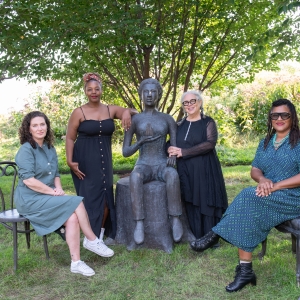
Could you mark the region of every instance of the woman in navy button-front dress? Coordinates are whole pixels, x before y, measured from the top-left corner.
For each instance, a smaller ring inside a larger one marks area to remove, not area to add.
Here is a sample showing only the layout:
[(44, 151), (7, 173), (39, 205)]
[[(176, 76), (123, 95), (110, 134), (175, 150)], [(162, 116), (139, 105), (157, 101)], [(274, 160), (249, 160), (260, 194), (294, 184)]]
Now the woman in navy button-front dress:
[(103, 242), (104, 227), (108, 237), (114, 239), (116, 234), (116, 217), (113, 193), (113, 177), (112, 162), (111, 137), (115, 129), (114, 123), (113, 119), (121, 119), (124, 130), (130, 127), (131, 119), (131, 115), (137, 111), (113, 105), (106, 105), (101, 103), (100, 99), (102, 92), (102, 83), (99, 74), (95, 73), (88, 73), (83, 76), (85, 94), (89, 102), (75, 109), (70, 116), (66, 138), (66, 146), (67, 162), (72, 171), (72, 175), (77, 194), (84, 197), (84, 203), (89, 216), (91, 226), (95, 234), (99, 237), (103, 244), (103, 248), (107, 247)]

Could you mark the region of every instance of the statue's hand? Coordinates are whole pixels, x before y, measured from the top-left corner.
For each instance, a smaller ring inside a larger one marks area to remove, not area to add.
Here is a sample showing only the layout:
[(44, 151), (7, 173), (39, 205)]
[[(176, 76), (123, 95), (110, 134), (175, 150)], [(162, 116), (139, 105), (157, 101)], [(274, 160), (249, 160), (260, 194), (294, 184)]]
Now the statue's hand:
[(151, 136), (145, 135), (147, 136), (142, 136), (139, 141), (139, 144), (142, 145), (142, 144), (154, 141), (160, 138), (161, 136), (162, 135), (153, 136), (155, 137)]
[(173, 156), (168, 157), (167, 162), (167, 166), (169, 166), (175, 168), (176, 166), (176, 156), (173, 155)]

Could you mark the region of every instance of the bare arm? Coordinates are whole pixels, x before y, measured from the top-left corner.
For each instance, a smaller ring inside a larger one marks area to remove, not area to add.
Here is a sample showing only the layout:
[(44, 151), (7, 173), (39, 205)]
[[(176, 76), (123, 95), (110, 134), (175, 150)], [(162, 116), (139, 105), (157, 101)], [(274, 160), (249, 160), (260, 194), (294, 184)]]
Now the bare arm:
[(130, 108), (124, 108), (119, 106), (111, 105), (113, 106), (109, 106), (110, 112), (113, 119), (117, 119), (121, 120), (122, 124), (122, 127), (126, 130), (128, 130), (131, 125), (131, 116), (138, 113), (138, 111), (134, 109)]
[(55, 190), (38, 180), (33, 177), (31, 178), (30, 178), (23, 180), (23, 183), (29, 188), (37, 192), (44, 194), (52, 195), (53, 197), (55, 194)]
[(278, 182), (273, 184), (272, 192), (283, 189), (286, 189), (298, 187), (300, 186), (300, 174), (298, 174), (294, 176), (284, 180)]
[(259, 169), (255, 167), (252, 167), (252, 168), (250, 172), (251, 178), (258, 183), (261, 181), (268, 180), (270, 179), (265, 178), (263, 172)]
[(252, 179), (258, 183), (258, 185), (256, 189), (256, 195), (261, 197), (270, 195), (273, 188), (273, 183), (270, 179), (266, 178), (261, 170), (255, 167), (252, 167), (251, 172), (250, 174)]
[(79, 109), (80, 108), (76, 108), (72, 113), (69, 119), (66, 136), (66, 153), (67, 163), (70, 168), (76, 175), (79, 179), (83, 179), (85, 175), (85, 174), (80, 171), (78, 167), (78, 162), (73, 162), (73, 156), (74, 144), (77, 137), (77, 130), (80, 124), (81, 117), (81, 113)]
[(55, 189), (54, 190), (54, 195), (56, 196), (60, 195), (64, 195), (66, 193), (63, 190), (61, 183), (60, 177), (55, 177), (54, 182)]
[(300, 174), (298, 174), (290, 178), (274, 183), (269, 179), (265, 177), (263, 173), (260, 169), (253, 167), (252, 167), (251, 171), (251, 175), (252, 179), (259, 183), (256, 189), (256, 195), (262, 197), (267, 196), (274, 192), (278, 190), (292, 188), (299, 187), (300, 185)]

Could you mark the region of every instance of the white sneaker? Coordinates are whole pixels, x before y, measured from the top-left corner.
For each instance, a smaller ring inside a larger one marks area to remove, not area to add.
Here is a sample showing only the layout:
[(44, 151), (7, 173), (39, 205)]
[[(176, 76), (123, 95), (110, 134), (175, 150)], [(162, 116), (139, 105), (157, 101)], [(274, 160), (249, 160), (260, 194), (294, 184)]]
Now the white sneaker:
[(110, 257), (114, 255), (114, 251), (106, 246), (103, 241), (98, 239), (98, 242), (94, 244), (95, 243), (90, 242), (85, 236), (83, 243), (83, 247), (103, 257)]
[(80, 260), (76, 262), (71, 262), (71, 267), (70, 269), (72, 273), (77, 273), (81, 274), (85, 276), (93, 276), (95, 274), (94, 270), (84, 263), (85, 262)]

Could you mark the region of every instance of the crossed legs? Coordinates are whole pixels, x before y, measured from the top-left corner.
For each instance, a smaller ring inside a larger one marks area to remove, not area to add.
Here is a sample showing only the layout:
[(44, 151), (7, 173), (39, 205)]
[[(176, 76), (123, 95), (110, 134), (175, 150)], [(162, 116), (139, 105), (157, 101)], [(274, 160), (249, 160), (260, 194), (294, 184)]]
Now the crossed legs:
[(72, 261), (76, 261), (80, 260), (80, 228), (86, 237), (89, 241), (93, 241), (96, 239), (96, 235), (93, 232), (90, 225), (87, 213), (84, 206), (82, 201), (78, 206), (74, 212), (64, 224), (66, 228), (66, 241), (69, 247), (71, 257)]

